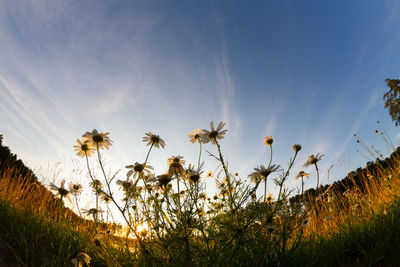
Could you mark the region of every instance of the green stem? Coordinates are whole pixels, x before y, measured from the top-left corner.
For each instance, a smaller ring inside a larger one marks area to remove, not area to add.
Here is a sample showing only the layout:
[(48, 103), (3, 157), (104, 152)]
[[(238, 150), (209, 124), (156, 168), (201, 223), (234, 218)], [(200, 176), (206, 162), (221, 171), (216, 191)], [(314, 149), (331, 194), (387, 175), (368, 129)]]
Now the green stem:
[(264, 181), (264, 201), (266, 199), (267, 185), (267, 176)]
[(110, 215), (114, 224), (115, 224), (115, 221), (112, 213), (110, 209), (108, 204), (106, 203), (107, 208)]
[(298, 153), (298, 151), (296, 151), (294, 156), (292, 160), (289, 164), (289, 166), (285, 174), (280, 182), (280, 187), (278, 197), (276, 203), (276, 204), (272, 213), (273, 215), (277, 211), (279, 204), (280, 198), (282, 191), (283, 185), (289, 174), (289, 172), (293, 165)]
[[(270, 158), (269, 163), (267, 167), (267, 169), (271, 166), (273, 154), (272, 145), (271, 143), (270, 148)], [(264, 200), (265, 200), (267, 193), (267, 177), (265, 177), (264, 193)]]
[(96, 209), (98, 209), (97, 197), (98, 187), (97, 183), (95, 183), (94, 179), (89, 166), (88, 156), (86, 151), (85, 150), (85, 155), (87, 167), (88, 168), (89, 176), (90, 177), (92, 181), (95, 186), (96, 202)]
[(148, 160), (150, 153), (154, 145), (154, 143), (152, 143), (147, 154), (144, 164), (145, 167), (146, 165), (146, 164)]
[(63, 219), (65, 219), (64, 212), (63, 197), (63, 195), (60, 195), (60, 200), (61, 212)]
[(224, 161), (220, 146), (216, 138), (214, 138), (214, 140), (217, 146), (219, 154), (219, 159), (223, 167), (225, 173), (228, 186), (229, 194), (230, 195), (228, 195), (231, 208), (231, 209), (235, 208), (234, 205), (234, 203), (232, 195), (232, 187), (229, 173)]
[(198, 172), (200, 172), (200, 166), (201, 158), (202, 148), (202, 144), (200, 140), (199, 142), (200, 148), (198, 162)]
[(80, 216), (82, 219), (82, 216), (78, 203), (77, 195), (75, 194), (74, 196), (76, 201), (76, 205)]
[(94, 181), (94, 179), (90, 170), (88, 158), (87, 153), (85, 150), (85, 155), (87, 167), (88, 169), (89, 175), (92, 181)]
[(104, 178), (106, 182), (107, 183), (108, 183), (107, 176), (105, 173), (105, 171), (102, 163), (100, 154), (99, 149), (99, 145), (100, 144), (96, 143), (97, 152), (99, 164), (101, 168)]
[(97, 184), (96, 186), (96, 210), (99, 211), (98, 205), (98, 201), (99, 197), (97, 189)]
[(318, 194), (319, 188), (319, 170), (317, 164), (314, 164), (317, 172), (317, 188), (316, 189)]
[(272, 157), (273, 153), (272, 148), (272, 143), (270, 146), (270, 160), (267, 168), (269, 168), (272, 162)]

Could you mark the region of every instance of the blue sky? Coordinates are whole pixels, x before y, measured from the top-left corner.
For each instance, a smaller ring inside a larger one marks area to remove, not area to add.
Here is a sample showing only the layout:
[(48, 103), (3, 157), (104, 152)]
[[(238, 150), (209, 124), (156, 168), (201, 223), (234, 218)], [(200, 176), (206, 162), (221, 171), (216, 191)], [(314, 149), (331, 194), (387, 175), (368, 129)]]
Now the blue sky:
[[(71, 148), (82, 134), (95, 128), (101, 131), (109, 131), (114, 144), (110, 150), (103, 152), (111, 171), (121, 170), (121, 179), (125, 173), (124, 166), (144, 159), (147, 149), (140, 139), (149, 131), (158, 134), (167, 142), (166, 150), (155, 150), (149, 159), (157, 173), (165, 172), (167, 156), (182, 155), (190, 162), (196, 163), (198, 147), (188, 142), (187, 134), (194, 128), (208, 128), (210, 121), (227, 123), (228, 134), (221, 144), (232, 172), (238, 171), (244, 180), (256, 165), (266, 164), (268, 152), (262, 139), (269, 134), (274, 138), (274, 163), (285, 167), (292, 153), (292, 145), (299, 142), (303, 147), (287, 186), (292, 188), (301, 186), (293, 178), (311, 153), (327, 154), (321, 162), (322, 175), (327, 183), (327, 170), (332, 164), (330, 182), (343, 178), (346, 173), (366, 163), (359, 151), (366, 154), (352, 136), (356, 133), (387, 156), (385, 144), (374, 133), (378, 119), (397, 145), (399, 141), (398, 131), (383, 106), (382, 96), (386, 89), (385, 78), (400, 78), (400, 1), (134, 1), (13, 1), (0, 1), (0, 132), (4, 134), (4, 142), (46, 181), (65, 179), (82, 180), (84, 176), (77, 169), (85, 167)], [(217, 166), (211, 158), (204, 156), (207, 171)], [(308, 169), (312, 176), (306, 183), (307, 188), (316, 184), (314, 170)], [(215, 147), (208, 145), (204, 148), (215, 153)], [(275, 192), (271, 181), (269, 188)]]

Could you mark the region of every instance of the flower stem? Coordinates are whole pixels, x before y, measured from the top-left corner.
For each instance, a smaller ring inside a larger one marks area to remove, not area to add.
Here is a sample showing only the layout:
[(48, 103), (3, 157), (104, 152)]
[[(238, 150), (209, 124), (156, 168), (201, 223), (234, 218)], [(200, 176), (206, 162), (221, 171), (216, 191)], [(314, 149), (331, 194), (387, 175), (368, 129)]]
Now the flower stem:
[(266, 194), (267, 190), (267, 178), (265, 178), (264, 183), (264, 201), (266, 198), (266, 196), (267, 192)]
[(318, 193), (319, 190), (319, 170), (317, 164), (314, 164), (317, 172), (317, 188), (316, 189)]
[(282, 191), (283, 185), (289, 174), (289, 172), (293, 165), (298, 153), (298, 151), (296, 151), (294, 156), (292, 160), (289, 164), (289, 166), (285, 174), (282, 179), (280, 186), (280, 188), (277, 200), (277, 205), (280, 200), (280, 198)]
[(146, 164), (148, 160), (150, 153), (154, 145), (154, 143), (152, 143), (147, 154), (144, 164), (145, 167), (146, 165)]
[(234, 205), (232, 195), (232, 187), (230, 179), (230, 176), (227, 168), (224, 161), (220, 146), (216, 138), (214, 138), (214, 140), (217, 146), (219, 154), (220, 161), (223, 167), (225, 173), (228, 186), (229, 194), (229, 199), (231, 207), (231, 209), (235, 207), (232, 206)]
[(272, 143), (270, 146), (270, 159), (267, 169), (271, 166), (273, 153), (272, 148)]
[(200, 148), (199, 152), (198, 165), (198, 172), (200, 172), (200, 164), (201, 158), (202, 148), (202, 144), (200, 140), (199, 142)]
[(102, 163), (100, 154), (99, 149), (99, 145), (100, 144), (96, 143), (97, 152), (99, 164), (101, 168), (104, 178), (106, 182), (107, 183), (108, 183), (107, 176), (105, 173), (105, 171)]
[(87, 152), (85, 150), (85, 155), (87, 167), (88, 169), (89, 175), (92, 181), (94, 181), (94, 179), (90, 170), (88, 158)]
[(82, 216), (78, 203), (77, 195), (75, 194), (74, 196), (76, 201), (76, 205), (80, 216), (82, 219)]
[[(270, 158), (269, 163), (267, 167), (267, 169), (271, 166), (273, 154), (272, 145), (271, 143), (270, 148)], [(264, 191), (264, 200), (265, 200), (267, 193), (267, 177), (265, 178)]]

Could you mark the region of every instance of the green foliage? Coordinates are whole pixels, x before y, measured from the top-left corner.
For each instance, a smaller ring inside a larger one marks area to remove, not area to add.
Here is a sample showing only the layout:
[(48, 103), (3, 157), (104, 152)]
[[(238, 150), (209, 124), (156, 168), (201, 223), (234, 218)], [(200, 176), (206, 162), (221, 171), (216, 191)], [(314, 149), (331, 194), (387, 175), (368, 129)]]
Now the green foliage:
[(389, 108), (389, 113), (395, 123), (396, 126), (400, 125), (400, 80), (396, 79), (386, 79), (387, 86), (390, 88), (388, 92), (385, 93), (383, 99), (385, 102), (385, 108)]
[[(49, 198), (51, 203), (43, 213), (24, 207), (24, 203), (46, 203), (28, 196), (37, 188), (25, 183), (9, 192), (12, 186), (0, 178), (0, 201), (3, 194), (8, 201), (0, 202), (0, 231), (8, 242), (19, 264), (33, 266), (68, 266), (72, 258), (83, 251), (92, 257), (92, 266), (229, 266), (233, 265), (260, 266), (319, 266), (348, 263), (358, 265), (397, 264), (395, 256), (400, 247), (399, 237), (400, 206), (396, 204), (400, 198), (399, 168), (400, 164), (399, 149), (387, 159), (367, 164), (367, 168), (358, 170), (336, 184), (306, 191), (305, 195), (289, 199), (291, 191), (287, 186), (290, 171), (300, 149), (294, 149), (294, 155), (289, 161), (287, 168), (281, 169), (279, 165), (272, 164), (272, 142), (265, 142), (270, 152), (267, 164), (256, 167), (248, 180), (241, 179), (239, 175), (231, 173), (216, 136), (222, 135), (222, 125), (207, 136), (215, 147), (215, 154), (208, 152), (218, 163), (221, 176), (215, 177), (217, 191), (215, 196), (207, 196), (207, 184), (202, 175), (201, 151), (202, 144), (199, 138), (200, 152), (197, 166), (186, 163), (181, 155), (168, 158), (169, 172), (157, 176), (144, 170), (153, 169), (146, 165), (155, 142), (162, 142), (161, 137), (150, 133), (144, 138), (150, 147), (144, 162), (128, 166), (128, 177), (117, 181), (117, 175), (107, 175), (103, 167), (100, 151), (100, 141), (109, 147), (112, 142), (106, 133), (94, 132), (83, 135), (96, 141), (92, 144), (83, 138), (78, 147), (78, 152), (87, 162), (88, 175), (97, 186), (93, 187), (96, 200), (106, 196), (124, 218), (126, 227), (125, 238), (113, 236), (113, 244), (110, 235), (97, 241), (94, 236), (103, 235), (106, 231), (101, 227), (107, 224), (102, 219), (96, 218), (95, 223), (68, 215), (68, 209), (58, 209), (62, 204), (62, 199)], [(267, 179), (273, 180), (280, 191), (276, 199), (267, 194)], [(98, 165), (103, 175), (100, 181), (93, 179), (90, 166), (94, 162)], [(114, 184), (119, 186), (125, 196), (122, 200), (115, 193)], [(264, 194), (257, 196), (259, 184), (264, 185)], [(88, 157), (91, 147), (95, 147), (91, 154), (98, 158), (90, 161)], [(8, 179), (14, 183), (22, 179)], [(9, 175), (15, 172), (3, 172), (3, 175)], [(317, 160), (315, 166), (318, 173)]]
[(0, 198), (0, 237), (8, 241), (9, 247), (17, 261), (18, 265), (23, 266), (70, 266), (70, 260), (80, 252), (89, 249), (93, 249), (93, 245), (90, 245), (87, 237), (73, 230), (65, 224), (50, 222), (48, 219), (41, 215), (19, 210), (12, 206), (6, 201)]

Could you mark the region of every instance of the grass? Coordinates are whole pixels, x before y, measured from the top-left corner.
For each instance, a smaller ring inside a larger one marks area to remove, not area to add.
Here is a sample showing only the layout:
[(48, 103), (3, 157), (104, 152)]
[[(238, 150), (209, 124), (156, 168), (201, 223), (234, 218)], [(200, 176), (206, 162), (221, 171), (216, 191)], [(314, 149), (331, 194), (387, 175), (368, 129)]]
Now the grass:
[(120, 259), (125, 253), (111, 245), (115, 239), (109, 238), (101, 241), (100, 245), (96, 245), (96, 229), (93, 221), (89, 221), (79, 218), (69, 210), (63, 207), (60, 202), (55, 199), (51, 193), (38, 184), (26, 184), (22, 177), (8, 176), (14, 171), (4, 172), (0, 180), (0, 239), (8, 249), (8, 253), (3, 256), (18, 266), (71, 266), (71, 261), (78, 253), (83, 252), (92, 256), (92, 266), (118, 266), (118, 261), (125, 262)]
[[(91, 266), (230, 266), (234, 265), (259, 266), (400, 266), (400, 153), (393, 153), (391, 160), (377, 162), (374, 168), (369, 167), (349, 175), (346, 187), (333, 185), (304, 194), (292, 203), (283, 189), (277, 201), (253, 199), (250, 185), (244, 184), (231, 176), (226, 166), (222, 169), (228, 178), (216, 182), (221, 195), (208, 200), (200, 196), (204, 189), (200, 183), (191, 181), (199, 173), (193, 170), (187, 172), (194, 177), (179, 181), (183, 193), (175, 193), (168, 180), (170, 176), (162, 176), (168, 182), (160, 187), (151, 189), (130, 183), (120, 183), (126, 195), (127, 202), (120, 205), (122, 212), (126, 212), (130, 228), (126, 240), (105, 231), (114, 225), (83, 219), (64, 206), (62, 202), (39, 183), (29, 182), (11, 164), (0, 172), (0, 247), (5, 247), (7, 252), (0, 255), (0, 260), (18, 266), (71, 266), (71, 260), (81, 253), (91, 256)], [(282, 188), (288, 176), (291, 164), (276, 182)], [(147, 231), (138, 230), (135, 223), (145, 220), (150, 227)], [(213, 156), (223, 164), (221, 149), (218, 144), (219, 155)], [(96, 190), (112, 198), (112, 191)], [(107, 187), (112, 182), (105, 177)], [(260, 181), (255, 180), (256, 190)], [(176, 163), (174, 171), (180, 170)], [(298, 150), (290, 163), (295, 160)]]

